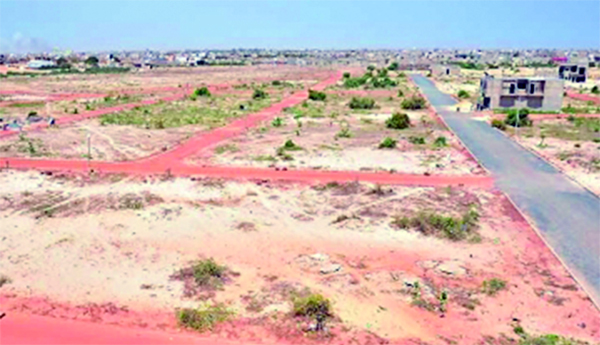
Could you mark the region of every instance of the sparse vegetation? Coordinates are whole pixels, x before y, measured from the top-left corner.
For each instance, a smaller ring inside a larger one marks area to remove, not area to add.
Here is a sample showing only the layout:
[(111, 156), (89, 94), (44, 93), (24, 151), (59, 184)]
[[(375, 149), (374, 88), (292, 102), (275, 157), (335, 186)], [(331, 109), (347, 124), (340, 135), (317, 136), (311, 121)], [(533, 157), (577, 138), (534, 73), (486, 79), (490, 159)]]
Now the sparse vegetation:
[(272, 120), (271, 125), (274, 127), (281, 127), (284, 123), (283, 124), (283, 119), (279, 117), (277, 117)]
[(412, 110), (417, 110), (426, 108), (426, 102), (424, 98), (416, 95), (410, 97), (403, 100), (401, 104), (401, 108), (403, 109)]
[(233, 314), (233, 312), (229, 310), (222, 304), (213, 304), (200, 309), (195, 309), (187, 308), (177, 311), (177, 319), (180, 326), (196, 330), (197, 331), (202, 332), (213, 329), (216, 325), (229, 319)]
[(509, 111), (504, 122), (507, 125), (514, 127), (526, 127), (532, 125), (532, 121), (528, 117), (529, 111), (526, 107), (522, 109)]
[(410, 136), (409, 138), (408, 136), (408, 141), (413, 144), (416, 145), (423, 145), (426, 143), (424, 137), (416, 136)]
[(217, 154), (222, 154), (226, 152), (239, 152), (239, 148), (236, 145), (232, 144), (224, 144), (226, 145), (221, 145), (216, 147), (214, 151)]
[(488, 295), (489, 296), (494, 296), (500, 291), (505, 289), (506, 287), (506, 282), (503, 280), (496, 278), (491, 278), (493, 279), (485, 280), (482, 284), (482, 292)]
[(506, 128), (506, 124), (502, 120), (498, 119), (493, 119), (491, 122), (491, 126), (500, 130), (505, 131), (507, 127)]
[(404, 129), (410, 127), (410, 119), (407, 114), (397, 112), (392, 115), (389, 119), (387, 119), (385, 123), (387, 128), (395, 129), (399, 130)]
[(199, 97), (210, 97), (211, 95), (211, 93), (207, 87), (202, 87), (200, 88), (196, 88), (193, 93), (194, 96)]
[(309, 94), (308, 98), (311, 100), (316, 101), (325, 101), (327, 96), (326, 93), (320, 91), (310, 90), (309, 88)]
[(458, 218), (444, 215), (429, 211), (421, 211), (411, 218), (404, 216), (400, 217), (398, 216), (394, 218), (391, 224), (395, 227), (401, 229), (408, 229), (413, 228), (419, 232), (427, 236), (435, 236), (449, 239), (455, 241), (465, 240), (476, 234), (476, 229), (478, 225), (479, 215), (475, 209), (471, 209)]
[(437, 137), (434, 142), (434, 146), (438, 148), (444, 147), (448, 146), (446, 137), (442, 136), (438, 137)]
[(261, 89), (255, 89), (252, 96), (252, 99), (256, 100), (260, 100), (265, 99), (268, 97), (268, 93)]
[(458, 98), (465, 99), (470, 97), (470, 94), (466, 91), (461, 89), (461, 90), (458, 91), (457, 96)]
[(379, 145), (379, 149), (390, 149), (395, 148), (397, 144), (397, 140), (393, 139), (389, 137), (387, 137), (383, 139)]
[(12, 282), (10, 278), (8, 276), (1, 274), (0, 275), (0, 289), (3, 286)]
[(353, 97), (349, 103), (348, 106), (352, 109), (371, 109), (375, 108), (375, 104), (376, 104), (374, 99), (366, 97)]

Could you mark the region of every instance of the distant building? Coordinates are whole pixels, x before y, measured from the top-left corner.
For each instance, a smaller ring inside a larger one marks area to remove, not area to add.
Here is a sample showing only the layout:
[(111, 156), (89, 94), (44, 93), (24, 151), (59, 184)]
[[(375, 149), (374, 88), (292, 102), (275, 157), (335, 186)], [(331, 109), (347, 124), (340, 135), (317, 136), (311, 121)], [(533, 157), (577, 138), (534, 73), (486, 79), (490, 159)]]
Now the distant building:
[(433, 76), (456, 76), (460, 75), (460, 67), (456, 65), (449, 65), (438, 64), (430, 66), (430, 71)]
[(588, 67), (587, 63), (583, 62), (577, 63), (565, 63), (561, 64), (558, 68), (558, 78), (562, 79), (577, 83), (585, 83), (587, 79), (588, 71)]
[(28, 61), (27, 67), (31, 69), (39, 69), (44, 68), (53, 67), (57, 64), (53, 61), (43, 60), (33, 60), (29, 62)]
[(481, 80), (480, 85), (481, 94), (478, 103), (478, 109), (515, 108), (525, 108), (549, 111), (557, 111), (561, 109), (564, 89), (564, 80), (553, 78), (533, 77), (529, 78), (517, 77), (507, 77), (495, 78), (489, 75), (485, 75)]

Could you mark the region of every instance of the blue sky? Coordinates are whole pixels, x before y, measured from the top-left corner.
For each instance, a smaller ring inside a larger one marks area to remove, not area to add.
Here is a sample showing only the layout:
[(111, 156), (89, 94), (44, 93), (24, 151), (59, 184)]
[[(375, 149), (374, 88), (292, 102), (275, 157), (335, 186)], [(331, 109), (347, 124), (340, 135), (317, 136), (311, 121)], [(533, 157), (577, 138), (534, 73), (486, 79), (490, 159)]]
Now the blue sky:
[(0, 50), (40, 50), (55, 47), (76, 50), (166, 49), (265, 48), (431, 48), (435, 47), (498, 48), (600, 48), (600, 1), (546, 1), (542, 0), (462, 1), (439, 0), (435, 1), (350, 1), (332, 0), (310, 1), (296, 0), (200, 1), (88, 0), (84, 1), (24, 0), (0, 0)]

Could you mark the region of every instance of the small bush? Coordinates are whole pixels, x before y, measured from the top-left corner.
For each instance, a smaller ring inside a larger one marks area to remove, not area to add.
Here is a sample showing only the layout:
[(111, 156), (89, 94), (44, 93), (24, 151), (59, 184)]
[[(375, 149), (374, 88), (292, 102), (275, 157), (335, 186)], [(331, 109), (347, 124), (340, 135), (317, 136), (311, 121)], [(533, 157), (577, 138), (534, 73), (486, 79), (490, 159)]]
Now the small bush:
[(293, 303), (293, 312), (295, 316), (307, 317), (312, 318), (318, 318), (322, 317), (327, 318), (332, 316), (331, 302), (323, 296), (319, 294), (311, 294), (305, 297), (298, 297), (294, 298)]
[(493, 119), (491, 122), (491, 126), (500, 130), (505, 131), (506, 129), (506, 125), (504, 122), (504, 121), (497, 119)]
[(196, 88), (194, 91), (192, 95), (198, 97), (210, 97), (211, 95), (211, 94), (207, 87), (202, 87), (200, 88)]
[(369, 65), (367, 68), (367, 70), (370, 72), (372, 72), (377, 68), (373, 65)]
[(375, 100), (371, 98), (365, 97), (353, 97), (348, 105), (351, 109), (371, 109), (375, 108)]
[(596, 85), (592, 87), (591, 92), (593, 94), (600, 94), (600, 90), (598, 86)]
[(268, 94), (263, 90), (259, 89), (255, 89), (253, 93), (252, 98), (256, 100), (262, 99), (266, 99), (268, 96)]
[(319, 101), (325, 101), (327, 96), (326, 93), (309, 89), (309, 96), (308, 96), (310, 100)]
[(397, 96), (399, 97), (403, 97), (404, 95), (403, 91), (402, 90), (398, 90)]
[(296, 144), (290, 139), (291, 140), (287, 140), (282, 147), (284, 150), (289, 151), (297, 151), (302, 150), (302, 148)]
[(470, 96), (470, 95), (467, 91), (463, 90), (459, 90), (457, 94), (458, 98), (464, 99), (465, 98), (469, 98)]
[(425, 138), (421, 137), (418, 137), (412, 136), (408, 138), (408, 141), (413, 144), (418, 145), (424, 145), (425, 143)]
[(388, 70), (393, 71), (398, 69), (399, 65), (397, 62), (393, 62), (388, 66)]
[(379, 145), (379, 149), (390, 149), (395, 148), (397, 144), (397, 140), (393, 139), (389, 137), (384, 138), (382, 141)]
[(410, 125), (410, 119), (407, 114), (401, 113), (395, 113), (388, 119), (387, 119), (385, 123), (387, 128), (395, 129), (399, 130), (408, 128)]
[(283, 124), (283, 119), (279, 117), (276, 117), (276, 118), (272, 120), (271, 125), (274, 127), (281, 127)]
[(10, 284), (12, 282), (10, 278), (7, 276), (2, 274), (1, 276), (0, 274), (0, 287), (4, 286), (2, 285)]
[[(513, 109), (509, 111), (504, 122), (505, 124), (516, 128), (518, 124), (519, 127), (531, 126), (532, 124), (531, 120), (528, 118), (529, 112), (528, 108), (524, 108), (517, 111), (517, 110)], [(518, 111), (518, 117), (516, 116)]]
[(437, 138), (436, 138), (434, 142), (434, 146), (437, 147), (444, 147), (448, 146), (446, 137), (442, 136), (441, 136)]
[(282, 85), (281, 81), (277, 80), (275, 80), (271, 82), (272, 86), (280, 86)]
[(348, 72), (344, 72), (343, 74), (343, 78), (346, 79), (351, 77), (351, 74)]
[(414, 228), (421, 233), (427, 236), (436, 236), (449, 239), (453, 241), (457, 241), (466, 239), (470, 236), (476, 236), (475, 230), (478, 224), (479, 214), (473, 209), (471, 209), (459, 218), (441, 215), (433, 212), (421, 211), (411, 218), (405, 217), (396, 217), (392, 220), (391, 225), (400, 229), (405, 229)]
[(188, 308), (182, 309), (177, 312), (177, 319), (180, 326), (193, 329), (202, 332), (213, 329), (216, 324), (226, 321), (233, 313), (227, 309), (224, 305), (220, 304), (213, 305), (200, 309), (194, 309)]
[(482, 284), (482, 292), (488, 295), (488, 296), (492, 296), (496, 295), (499, 291), (504, 290), (506, 287), (506, 282), (503, 280), (497, 278), (493, 278), (489, 280), (485, 280)]
[(426, 107), (426, 102), (424, 98), (419, 96), (413, 96), (411, 97), (403, 100), (401, 104), (401, 108), (404, 109), (414, 110), (423, 109)]

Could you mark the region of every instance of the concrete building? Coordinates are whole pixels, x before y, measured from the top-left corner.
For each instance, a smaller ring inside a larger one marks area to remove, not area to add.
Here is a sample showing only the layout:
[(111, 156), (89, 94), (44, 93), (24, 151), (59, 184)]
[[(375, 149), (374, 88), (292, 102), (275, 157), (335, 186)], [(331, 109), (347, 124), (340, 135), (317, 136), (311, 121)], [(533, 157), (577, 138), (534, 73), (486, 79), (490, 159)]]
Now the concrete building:
[(532, 77), (528, 78), (520, 77), (507, 77), (495, 78), (489, 75), (485, 75), (481, 80), (480, 87), (481, 94), (477, 105), (478, 109), (517, 108), (526, 108), (538, 110), (553, 111), (561, 110), (564, 90), (564, 81), (556, 78)]
[(447, 65), (438, 64), (430, 66), (430, 70), (432, 76), (440, 77), (441, 76), (456, 76), (460, 75), (460, 67), (456, 65)]
[(558, 71), (558, 78), (562, 79), (577, 83), (585, 83), (587, 79), (588, 71), (588, 65), (584, 61), (579, 63), (564, 63), (559, 66)]

